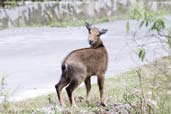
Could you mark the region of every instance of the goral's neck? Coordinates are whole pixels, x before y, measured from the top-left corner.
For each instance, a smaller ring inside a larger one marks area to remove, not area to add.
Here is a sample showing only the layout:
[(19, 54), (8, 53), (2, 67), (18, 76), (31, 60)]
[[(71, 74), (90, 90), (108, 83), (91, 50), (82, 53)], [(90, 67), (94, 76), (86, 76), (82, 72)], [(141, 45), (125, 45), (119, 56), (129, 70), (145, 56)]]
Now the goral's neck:
[(102, 40), (100, 39), (101, 40), (97, 40), (99, 41), (94, 44), (90, 46), (93, 48), (104, 47)]

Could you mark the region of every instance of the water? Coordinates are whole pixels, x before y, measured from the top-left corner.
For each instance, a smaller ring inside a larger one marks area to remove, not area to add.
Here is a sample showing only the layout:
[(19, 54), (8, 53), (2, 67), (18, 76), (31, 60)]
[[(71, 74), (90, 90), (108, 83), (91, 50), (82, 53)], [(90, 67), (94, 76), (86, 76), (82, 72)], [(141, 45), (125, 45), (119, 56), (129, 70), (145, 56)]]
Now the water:
[[(58, 81), (60, 77), (61, 72), (60, 67), (61, 63), (64, 58), (70, 51), (84, 47), (89, 47), (87, 39), (87, 31), (85, 27), (54, 28), (45, 27), (39, 28), (26, 28), (13, 28), (0, 31), (0, 72), (6, 76), (6, 81), (7, 85), (6, 87), (10, 93), (10, 101), (17, 101), (28, 98), (52, 92), (56, 92), (54, 86)], [(126, 33), (125, 27), (126, 21), (118, 21), (114, 22), (109, 22), (101, 24), (95, 26), (102, 28), (107, 28), (108, 30), (107, 34), (102, 36), (102, 39), (108, 51), (109, 55), (109, 64), (108, 69), (106, 74), (106, 78), (108, 78), (142, 64), (135, 53), (137, 49), (136, 43), (132, 40), (131, 41), (132, 37), (131, 33)], [(159, 44), (154, 44), (147, 48), (147, 57), (152, 61), (161, 56), (166, 55), (162, 48)], [(131, 31), (138, 30), (138, 35), (138, 36), (142, 36), (146, 31), (146, 29), (139, 30), (137, 29), (138, 25), (137, 21), (130, 21), (131, 25)], [(143, 40), (143, 42), (147, 42), (149, 40)]]

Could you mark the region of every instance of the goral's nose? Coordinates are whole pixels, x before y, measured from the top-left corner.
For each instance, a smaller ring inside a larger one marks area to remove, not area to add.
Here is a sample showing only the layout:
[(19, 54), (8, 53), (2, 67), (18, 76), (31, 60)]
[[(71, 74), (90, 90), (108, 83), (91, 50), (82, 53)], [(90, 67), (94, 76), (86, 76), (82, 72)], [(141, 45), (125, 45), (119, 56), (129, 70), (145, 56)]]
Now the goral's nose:
[(89, 40), (89, 44), (92, 45), (93, 43), (93, 41), (91, 40)]

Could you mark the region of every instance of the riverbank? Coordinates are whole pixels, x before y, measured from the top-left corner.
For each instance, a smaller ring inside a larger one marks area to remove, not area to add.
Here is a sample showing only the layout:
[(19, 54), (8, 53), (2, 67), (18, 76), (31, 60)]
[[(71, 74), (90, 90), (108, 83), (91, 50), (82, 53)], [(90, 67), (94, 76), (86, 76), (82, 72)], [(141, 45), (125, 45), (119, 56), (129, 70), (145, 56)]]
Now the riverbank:
[[(159, 114), (166, 113), (171, 113), (170, 107), (171, 105), (171, 100), (169, 87), (170, 87), (169, 81), (171, 80), (170, 76), (169, 78), (164, 74), (157, 68), (163, 68), (168, 69), (170, 66), (170, 61), (167, 57), (163, 57), (163, 58), (153, 62), (133, 69), (124, 73), (121, 73), (110, 78), (105, 80), (105, 95), (106, 107), (102, 107), (98, 105), (99, 97), (99, 93), (97, 84), (93, 84), (92, 89), (90, 93), (90, 98), (89, 102), (85, 102), (85, 94), (86, 92), (84, 87), (77, 88), (74, 94), (75, 98), (78, 108), (70, 107), (68, 99), (65, 91), (62, 92), (66, 106), (64, 109), (60, 107), (57, 98), (56, 93), (38, 97), (33, 99), (23, 100), (25, 101), (15, 102), (9, 103), (8, 108), (7, 106), (7, 111), (11, 111), (11, 114), (21, 113), (24, 114), (30, 114), (37, 113), (35, 114), (44, 113), (53, 114), (57, 113), (61, 114), (65, 113), (70, 114), (79, 113), (77, 114), (89, 113), (93, 114), (98, 113), (118, 113), (127, 114), (131, 112), (137, 112), (150, 110), (154, 112), (158, 112)], [(169, 69), (168, 76), (171, 72)], [(162, 89), (166, 87), (169, 89)], [(157, 85), (153, 84), (156, 83)], [(147, 108), (150, 107), (150, 109)]]

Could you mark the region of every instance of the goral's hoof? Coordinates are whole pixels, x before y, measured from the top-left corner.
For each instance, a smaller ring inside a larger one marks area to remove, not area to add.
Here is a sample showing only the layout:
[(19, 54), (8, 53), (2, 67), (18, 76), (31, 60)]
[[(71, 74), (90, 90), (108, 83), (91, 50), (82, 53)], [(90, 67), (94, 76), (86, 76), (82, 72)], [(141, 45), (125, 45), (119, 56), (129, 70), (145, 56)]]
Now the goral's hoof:
[(104, 103), (99, 104), (104, 107), (106, 107), (106, 104)]
[(99, 107), (106, 107), (106, 104), (103, 102), (98, 102), (95, 104)]

